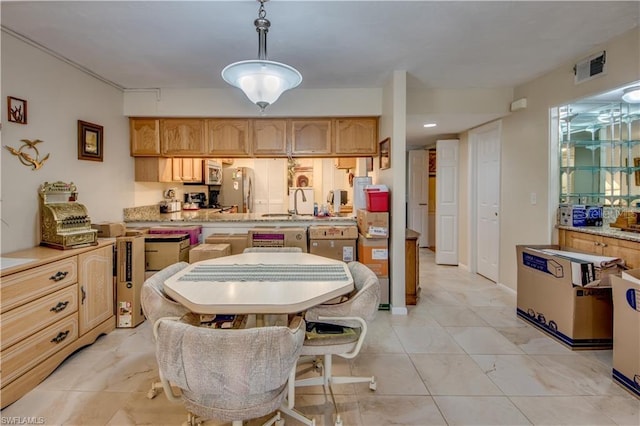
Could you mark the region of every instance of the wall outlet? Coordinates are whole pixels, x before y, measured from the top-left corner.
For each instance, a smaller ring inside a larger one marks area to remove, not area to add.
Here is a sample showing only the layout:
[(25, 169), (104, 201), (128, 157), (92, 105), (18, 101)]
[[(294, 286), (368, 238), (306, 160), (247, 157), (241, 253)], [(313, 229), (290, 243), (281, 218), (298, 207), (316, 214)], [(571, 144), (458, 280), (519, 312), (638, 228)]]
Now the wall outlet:
[(531, 192), (530, 195), (530, 201), (531, 205), (536, 205), (537, 203), (537, 194), (535, 192)]

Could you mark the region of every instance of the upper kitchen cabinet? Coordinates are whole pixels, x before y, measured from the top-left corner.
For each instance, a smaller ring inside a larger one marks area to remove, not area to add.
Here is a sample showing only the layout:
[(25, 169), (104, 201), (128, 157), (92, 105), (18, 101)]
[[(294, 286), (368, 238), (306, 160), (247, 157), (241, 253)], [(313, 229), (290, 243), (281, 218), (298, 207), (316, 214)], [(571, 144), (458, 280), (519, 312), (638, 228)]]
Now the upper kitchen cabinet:
[(377, 154), (378, 139), (378, 120), (374, 117), (363, 117), (361, 118), (339, 118), (335, 120), (335, 154), (342, 155), (355, 155), (360, 156)]
[(292, 119), (290, 128), (291, 130), (291, 155), (296, 156), (327, 156), (332, 154), (332, 119)]
[(172, 180), (175, 182), (183, 182), (194, 183), (203, 182), (203, 159), (199, 158), (172, 158)]
[(193, 118), (169, 118), (160, 120), (160, 124), (162, 155), (171, 156), (203, 156), (206, 151), (206, 142), (205, 120)]
[(254, 156), (282, 156), (287, 154), (287, 134), (286, 132), (287, 120), (283, 119), (255, 119), (252, 123), (252, 138), (253, 148), (252, 152)]
[(160, 120), (151, 118), (130, 118), (130, 144), (131, 156), (160, 156)]
[(207, 122), (208, 131), (207, 144), (207, 155), (215, 157), (248, 157), (250, 154), (250, 143), (249, 139), (250, 135), (249, 127), (250, 121), (247, 119), (209, 119)]

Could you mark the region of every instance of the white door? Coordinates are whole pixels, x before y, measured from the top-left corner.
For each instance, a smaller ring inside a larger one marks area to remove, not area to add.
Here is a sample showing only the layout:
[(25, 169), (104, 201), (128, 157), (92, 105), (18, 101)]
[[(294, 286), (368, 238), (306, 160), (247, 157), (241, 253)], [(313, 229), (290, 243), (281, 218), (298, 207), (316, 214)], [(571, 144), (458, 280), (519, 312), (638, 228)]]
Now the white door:
[(475, 189), (477, 202), (476, 207), (476, 248), (477, 272), (497, 283), (499, 276), (499, 241), (500, 179), (500, 139), (501, 127), (500, 122), (488, 124), (470, 132), (470, 142), (474, 144), (476, 167)]
[(424, 150), (409, 150), (409, 164), (408, 213), (408, 228), (416, 231), (420, 233), (418, 240), (418, 247), (428, 247), (428, 156), (428, 152)]
[(436, 158), (437, 169), (436, 174), (436, 254), (435, 259), (437, 264), (458, 265), (458, 166), (459, 140), (438, 140), (436, 147), (437, 151)]

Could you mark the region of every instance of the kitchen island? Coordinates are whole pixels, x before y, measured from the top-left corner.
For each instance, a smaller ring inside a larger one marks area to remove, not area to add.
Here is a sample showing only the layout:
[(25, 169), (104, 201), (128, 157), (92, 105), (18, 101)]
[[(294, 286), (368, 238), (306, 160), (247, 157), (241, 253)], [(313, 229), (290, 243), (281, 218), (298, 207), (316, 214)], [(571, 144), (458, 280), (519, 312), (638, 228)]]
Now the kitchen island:
[(179, 226), (183, 224), (202, 225), (202, 233), (204, 238), (213, 233), (247, 233), (249, 229), (260, 227), (302, 227), (307, 228), (312, 225), (356, 225), (356, 218), (352, 216), (342, 216), (320, 217), (308, 215), (290, 215), (286, 213), (223, 213), (218, 209), (183, 210), (178, 212), (168, 213), (160, 213), (158, 205), (129, 208), (124, 209), (124, 221), (128, 227), (171, 226), (172, 224)]

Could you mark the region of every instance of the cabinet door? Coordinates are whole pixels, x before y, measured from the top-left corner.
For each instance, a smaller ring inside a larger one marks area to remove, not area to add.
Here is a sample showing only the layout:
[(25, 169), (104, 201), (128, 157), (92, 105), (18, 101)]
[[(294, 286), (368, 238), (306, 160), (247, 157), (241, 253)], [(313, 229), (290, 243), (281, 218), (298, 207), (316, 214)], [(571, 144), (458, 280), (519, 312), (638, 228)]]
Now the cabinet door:
[(376, 155), (378, 143), (377, 138), (378, 120), (374, 117), (368, 118), (342, 118), (336, 120), (335, 139), (335, 154)]
[(79, 311), (79, 333), (82, 335), (114, 316), (113, 269), (113, 247), (111, 245), (87, 252), (78, 255), (79, 280), (78, 286), (80, 306)]
[(571, 248), (588, 253), (603, 254), (602, 246), (603, 237), (596, 235), (578, 232), (564, 230), (564, 236), (560, 238), (561, 245), (567, 248)]
[(160, 156), (160, 128), (159, 119), (131, 118), (130, 121), (130, 150), (131, 156)]
[(307, 156), (331, 154), (332, 150), (332, 124), (331, 119), (293, 119), (291, 122), (291, 154), (301, 156)]
[(356, 165), (356, 158), (352, 157), (341, 157), (336, 159), (335, 164), (336, 164), (336, 168), (341, 169), (355, 169)]
[(252, 134), (253, 154), (257, 156), (265, 155), (269, 156), (278, 155), (282, 156), (287, 154), (286, 126), (287, 120), (267, 119), (257, 119), (252, 121)]
[(160, 124), (161, 132), (162, 151), (163, 155), (175, 156), (204, 155), (205, 151), (205, 120), (201, 119), (175, 119), (162, 119)]
[(202, 168), (203, 160), (194, 158), (173, 158), (172, 173), (172, 179), (176, 182), (202, 182), (203, 180)]
[(208, 132), (207, 145), (208, 156), (225, 156), (246, 157), (250, 155), (249, 132), (249, 119), (210, 119), (207, 123)]
[(602, 246), (603, 255), (608, 256), (621, 258), (629, 268), (636, 268), (640, 267), (640, 244), (636, 242), (607, 237), (603, 237)]
[(134, 175), (137, 182), (173, 182), (173, 172), (172, 167), (173, 163), (171, 158), (152, 158), (154, 157), (144, 158), (140, 157), (135, 159), (134, 163), (135, 171)]

